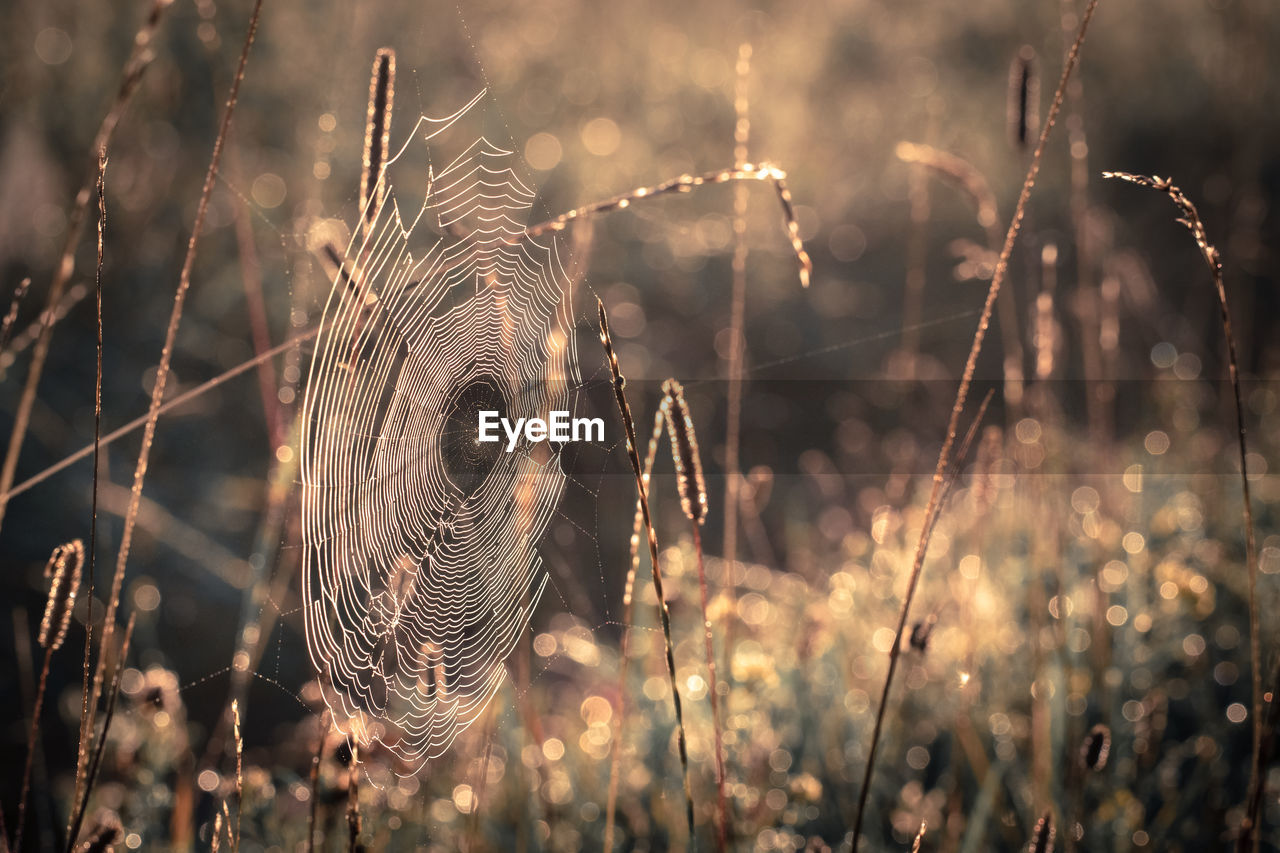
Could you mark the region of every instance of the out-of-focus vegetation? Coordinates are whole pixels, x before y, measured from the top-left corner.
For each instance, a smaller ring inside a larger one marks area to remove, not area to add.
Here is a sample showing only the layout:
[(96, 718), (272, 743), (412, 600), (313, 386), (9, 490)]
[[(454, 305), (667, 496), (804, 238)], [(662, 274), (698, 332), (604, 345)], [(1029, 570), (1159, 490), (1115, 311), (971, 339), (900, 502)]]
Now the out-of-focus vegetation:
[[(638, 3), (338, 3), (267, 0), (199, 251), (169, 381), (174, 395), (255, 356), (255, 282), (270, 346), (317, 321), (331, 283), (313, 249), (336, 221), (355, 222), (370, 62), (377, 47), (394, 46), (399, 66), (393, 140), (420, 114), (447, 115), (488, 86), (476, 132), (523, 152), (545, 216), (676, 175), (733, 165), (738, 45), (751, 43), (749, 158), (785, 168), (815, 279), (802, 291), (770, 188), (750, 184), (739, 562), (728, 574), (721, 560), (734, 189), (720, 186), (646, 202), (594, 221), (584, 282), (607, 303), (638, 422), (647, 424), (665, 376), (684, 381), (708, 469), (711, 512), (706, 528), (735, 849), (837, 849), (848, 840), (895, 624), (946, 419), (990, 275), (987, 235), (964, 194), (896, 156), (904, 139), (961, 156), (991, 184), (1002, 234), (1028, 162), (1009, 137), (1009, 64), (1030, 45), (1044, 114), (1080, 10), (1075, 2)], [(1002, 397), (1005, 338), (995, 329), (978, 365), (978, 387), (997, 394), (935, 532), (912, 616), (921, 641), (904, 651), (871, 791), (864, 850), (906, 850), (925, 821), (924, 850), (1019, 850), (1046, 809), (1060, 829), (1081, 822), (1080, 850), (1189, 850), (1225, 848), (1242, 820), (1253, 744), (1247, 585), (1234, 426), (1216, 298), (1199, 256), (1162, 197), (1099, 180), (1104, 168), (1173, 176), (1195, 201), (1222, 256), (1241, 355), (1259, 555), (1264, 674), (1280, 648), (1280, 497), (1276, 322), (1279, 76), (1266, 48), (1280, 41), (1280, 12), (1261, 0), (1103, 0), (1084, 49), (1079, 81), (1050, 144), (1006, 285), (1019, 324), (1026, 388), (1020, 401)], [(240, 849), (303, 849), (313, 807), (328, 849), (346, 849), (350, 749), (320, 728), (322, 703), (300, 631), (298, 512), (293, 424), (310, 360), (305, 343), (161, 418), (121, 607), (138, 621), (89, 821), (120, 819), (120, 849), (210, 848), (224, 802), (241, 827)], [(610, 447), (574, 457), (575, 482), (542, 547), (553, 581), (490, 715), (423, 775), (398, 779), (390, 756), (361, 753), (362, 841), (371, 849), (599, 849), (617, 704), (625, 710), (618, 821), (627, 849), (683, 849), (688, 843), (670, 697), (650, 582), (639, 573), (627, 690), (616, 690), (634, 484), (610, 420)], [(109, 148), (104, 294), (104, 429), (144, 412), (218, 119), (243, 38), (249, 2), (176, 2), (160, 24), (153, 61)], [(7, 438), (77, 187), (97, 166), (90, 145), (148, 4), (16, 1), (5, 7), (0, 102), (0, 293), (33, 278), (1, 365), (0, 420)], [(22, 767), (41, 648), (31, 649), (48, 585), (40, 572), (52, 547), (88, 534), (92, 470), (83, 461), (10, 501), (0, 533), (5, 708), (0, 763)], [(94, 353), (92, 210), (16, 476), (19, 483), (93, 440)], [(711, 729), (693, 557), (667, 461), (652, 487), (685, 705), (702, 848), (714, 842)], [(26, 833), (26, 849), (60, 849), (71, 802), (80, 701), (83, 593), (66, 643), (53, 661)], [(97, 597), (113, 562), (139, 438), (135, 433), (103, 451)], [(243, 793), (235, 795), (235, 744), (226, 724), (229, 691), (245, 671)], [(584, 377), (606, 376), (587, 299), (579, 305)], [(1079, 768), (1079, 745), (1096, 724), (1110, 728), (1109, 758), (1098, 772)], [(1262, 849), (1280, 849), (1280, 779), (1270, 772)], [(0, 779), (0, 804), (12, 829), (20, 778)]]

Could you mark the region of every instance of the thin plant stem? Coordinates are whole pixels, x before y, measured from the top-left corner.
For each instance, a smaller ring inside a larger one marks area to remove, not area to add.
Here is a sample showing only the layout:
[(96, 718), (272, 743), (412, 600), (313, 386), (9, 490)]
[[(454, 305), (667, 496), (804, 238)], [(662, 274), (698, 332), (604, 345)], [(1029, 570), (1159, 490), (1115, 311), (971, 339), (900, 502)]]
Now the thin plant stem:
[(634, 423), (624, 392), (625, 380), (622, 376), (609, 333), (607, 318), (603, 302), (597, 299), (601, 341), (609, 362), (616, 401), (624, 424), (628, 454), (636, 482), (649, 549), (655, 593), (665, 641), (666, 660), (676, 720), (678, 748), (682, 769), (689, 837), (689, 849), (696, 850), (696, 828), (690, 778), (688, 768), (688, 753), (681, 700), (678, 687), (670, 622), (670, 613), (666, 601), (658, 556), (658, 547), (652, 521), (645, 482), (636, 443)]
[(325, 743), (329, 729), (330, 721), (330, 709), (326, 706), (320, 717), (319, 724), (319, 735), (316, 750), (313, 756), (309, 776), (309, 786), (310, 802), (307, 837), (307, 847), (308, 853), (313, 853), (316, 846), (316, 828), (319, 804), (319, 793), (318, 788), (320, 767)]
[[(165, 414), (184, 405), (227, 382), (251, 370), (260, 364), (316, 337), (320, 330), (318, 326), (299, 333), (278, 345), (164, 402), (156, 411), (156, 416)], [(109, 445), (131, 434), (147, 424), (152, 414), (148, 411), (97, 440), (87, 445), (11, 488), (1, 499), (7, 499), (22, 493), (40, 484), (61, 471), (95, 453), (97, 448)]]
[[(88, 748), (90, 717), (90, 677), (92, 659), (93, 613), (95, 578), (100, 466), (103, 364), (102, 273), (103, 268), (106, 219), (105, 188), (105, 172), (107, 164), (106, 147), (99, 149), (98, 194), (99, 215), (95, 282), (96, 342), (96, 364), (94, 398), (95, 413), (94, 428), (90, 534), (87, 572), (86, 626), (83, 661), (81, 708), (77, 754), (77, 771), (82, 767)], [(79, 789), (79, 780), (77, 775), (77, 792)]]
[[(1171, 179), (1120, 172), (1104, 172), (1103, 177), (1121, 180), (1165, 193), (1177, 207), (1181, 215), (1178, 221), (1190, 231), (1210, 272), (1218, 300), (1228, 359), (1229, 374), (1235, 409), (1238, 458), (1240, 467), (1249, 597), (1250, 642), (1253, 701), (1253, 758), (1247, 805), (1255, 803), (1255, 790), (1265, 784), (1263, 777), (1262, 734), (1262, 662), (1259, 608), (1257, 590), (1259, 566), (1257, 561), (1255, 532), (1247, 465), (1247, 442), (1238, 358), (1224, 282), (1220, 253), (1208, 239), (1206, 230), (1194, 204)], [(1250, 839), (1255, 840), (1259, 812), (1251, 811), (1247, 816), (1239, 837), (1239, 850), (1249, 850)]]
[[(102, 731), (85, 772), (83, 788), (72, 812), (65, 853), (72, 853), (81, 828), (91, 794), (102, 760), (120, 689), (120, 683), (136, 620), (136, 614), (131, 614), (125, 630), (118, 656), (118, 661), (109, 690), (104, 714)], [(104, 649), (99, 657), (104, 660), (107, 656)]]
[(878, 708), (852, 832), (852, 848), (856, 853), (870, 788), (881, 731), (912, 603), (920, 578), (932, 528), (931, 520), (938, 507), (944, 484), (944, 477), (956, 437), (959, 419), (965, 403), (992, 314), (1025, 213), (1026, 206), (1036, 179), (1047, 142), (1061, 107), (1067, 84), (1077, 63), (1087, 30), (1098, 4), (1098, 0), (1089, 0), (1075, 40), (1066, 58), (1062, 74), (1028, 169), (993, 276), (965, 365), (934, 474), (930, 497), (926, 506), (925, 521), (917, 547), (903, 600)]
[[(103, 649), (108, 649), (114, 632), (114, 622), (129, 554), (160, 408), (163, 402), (172, 356), (189, 286), (197, 248), (204, 225), (223, 150), (233, 116), (249, 55), (257, 29), (263, 0), (255, 0), (235, 75), (232, 82), (206, 174), (166, 332), (165, 340), (150, 397), (150, 405), (135, 469), (132, 490), (124, 521), (111, 589), (104, 620)], [(89, 722), (91, 727), (105, 672), (106, 658), (104, 653), (99, 659), (90, 700)]]
[[(623, 630), (621, 642), (617, 699), (615, 703), (610, 763), (610, 775), (607, 798), (603, 851), (611, 853), (613, 844), (624, 715), (626, 708), (626, 680), (629, 668), (631, 628), (634, 606), (634, 587), (640, 561), (639, 545), (644, 523), (642, 503), (637, 495), (630, 546), (630, 563), (624, 586), (623, 603)], [(660, 408), (655, 414), (652, 432), (643, 468), (642, 479), (647, 493), (665, 420)]]
[(727, 849), (729, 830), (729, 819), (726, 792), (726, 778), (725, 755), (721, 728), (719, 694), (712, 628), (712, 624), (708, 616), (708, 589), (704, 564), (702, 543), (699, 524), (695, 521), (691, 523), (693, 540), (699, 580), (701, 613), (704, 630), (705, 653), (709, 676), (709, 691), (715, 751), (715, 772), (717, 791), (717, 830), (718, 850), (723, 851)]
[(27, 752), (22, 776), (20, 799), (16, 815), (15, 838), (13, 846), (14, 853), (20, 853), (24, 835), (31, 776), (40, 728), (40, 718), (55, 646), (46, 647), (42, 667), (37, 684), (27, 742)]
[(237, 808), (234, 835), (232, 839), (233, 851), (238, 853), (240, 845), (243, 803), (243, 742), (241, 734), (241, 723), (238, 702), (233, 699), (231, 707), (236, 754), (236, 790)]
[(546, 233), (562, 231), (571, 223), (577, 220), (629, 207), (634, 202), (660, 195), (689, 192), (695, 187), (741, 181), (759, 181), (772, 183), (778, 195), (791, 245), (799, 266), (799, 275), (802, 286), (808, 288), (812, 272), (812, 262), (802, 242), (790, 192), (786, 182), (786, 172), (768, 164), (741, 164), (737, 166), (699, 175), (685, 174), (654, 186), (638, 188), (625, 193), (572, 210), (553, 219), (526, 228), (521, 236), (525, 238), (534, 238)]
[[(734, 577), (737, 555), (738, 523), (741, 485), (740, 456), (741, 418), (745, 353), (745, 305), (748, 251), (747, 220), (750, 193), (747, 184), (737, 183), (734, 189), (733, 225), (732, 288), (730, 303), (730, 334), (727, 370), (728, 386), (725, 443), (725, 500), (722, 557), (724, 572), (722, 594), (726, 597), (725, 640), (726, 664), (732, 652), (734, 621), (733, 617)], [(734, 164), (740, 167), (748, 162), (750, 134), (749, 81), (752, 46), (749, 41), (740, 45), (736, 66)]]
[(718, 686), (712, 627), (708, 614), (708, 591), (700, 530), (707, 516), (707, 493), (693, 421), (680, 382), (668, 378), (662, 385), (664, 396), (659, 409), (666, 423), (682, 510), (691, 523), (699, 586), (705, 657), (707, 665), (715, 754), (715, 775), (717, 794), (717, 841), (719, 850), (726, 850), (728, 838), (728, 812), (725, 790), (726, 779), (723, 742), (720, 724)]
[(364, 850), (358, 839), (362, 830), (362, 822), (359, 801), (359, 793), (358, 746), (353, 742), (351, 746), (351, 761), (348, 773), (348, 800), (346, 817), (348, 829), (348, 853), (354, 853)]

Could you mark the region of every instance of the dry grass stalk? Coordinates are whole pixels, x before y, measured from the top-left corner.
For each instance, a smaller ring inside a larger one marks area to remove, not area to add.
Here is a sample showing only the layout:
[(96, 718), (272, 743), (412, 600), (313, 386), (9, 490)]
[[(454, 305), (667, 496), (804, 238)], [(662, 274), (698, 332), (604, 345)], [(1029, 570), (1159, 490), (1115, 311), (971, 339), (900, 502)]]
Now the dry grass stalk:
[(95, 384), (94, 395), (95, 407), (90, 531), (87, 576), (86, 627), (82, 664), (82, 690), (77, 751), (77, 793), (79, 790), (79, 771), (87, 755), (90, 723), (90, 676), (92, 657), (94, 586), (95, 581), (100, 462), (102, 405), (103, 359), (102, 278), (106, 224), (105, 172), (108, 161), (105, 146), (99, 152), (97, 189), (98, 201), (97, 249), (95, 278), (96, 344)]
[[(1260, 754), (1261, 766), (1265, 767), (1275, 753), (1277, 729), (1280, 728), (1280, 656), (1277, 656), (1271, 677), (1271, 688), (1266, 697), (1266, 716), (1262, 732)], [(1258, 784), (1250, 789), (1250, 798), (1246, 805), (1248, 825), (1253, 831), (1251, 835), (1253, 843), (1257, 846), (1261, 834), (1257, 832), (1257, 817), (1260, 813), (1265, 794), (1265, 784)], [(1249, 843), (1250, 837), (1242, 835), (1239, 849), (1243, 851)]]
[[(728, 389), (725, 442), (725, 461), (726, 491), (722, 553), (725, 576), (722, 592), (731, 599), (733, 595), (732, 577), (736, 563), (740, 495), (742, 483), (740, 456), (741, 418), (745, 353), (745, 306), (747, 261), (749, 248), (746, 236), (750, 190), (745, 183), (735, 185), (733, 215), (732, 291), (730, 300), (729, 347), (727, 369)], [(749, 74), (753, 47), (748, 41), (740, 45), (735, 70), (735, 131), (734, 164), (739, 167), (748, 162), (750, 134)], [(731, 615), (726, 621), (726, 657), (731, 647), (733, 623)], [(735, 609), (731, 606), (725, 611), (732, 614)]]
[(27, 742), (27, 751), (20, 788), (20, 794), (13, 850), (21, 852), (26, 820), (26, 810), (30, 789), (30, 783), (40, 726), (40, 719), (53, 654), (64, 643), (79, 587), (84, 557), (84, 544), (78, 539), (54, 548), (43, 573), (50, 583), (46, 606), (38, 634), (38, 643), (46, 650), (36, 690)]
[[(1255, 788), (1264, 785), (1261, 748), (1262, 727), (1262, 663), (1259, 608), (1257, 595), (1258, 567), (1254, 524), (1247, 465), (1247, 444), (1238, 359), (1224, 282), (1221, 258), (1217, 249), (1208, 239), (1206, 230), (1194, 204), (1169, 178), (1139, 175), (1122, 172), (1104, 172), (1103, 177), (1117, 179), (1166, 193), (1182, 215), (1177, 220), (1190, 231), (1210, 272), (1218, 300), (1227, 349), (1229, 373), (1236, 413), (1238, 461), (1240, 465), (1249, 595), (1250, 642), (1253, 698), (1253, 762), (1247, 802), (1253, 802)], [(1241, 850), (1246, 849), (1248, 841), (1257, 829), (1257, 812), (1247, 816), (1241, 832)]]
[[(136, 621), (136, 614), (131, 614), (118, 652), (118, 660), (108, 692), (103, 718), (102, 730), (84, 773), (83, 785), (79, 788), (71, 815), (65, 851), (70, 853), (74, 850), (105, 750), (108, 735), (120, 690), (120, 684)], [(108, 658), (105, 647), (100, 653), (100, 659)]]
[(700, 589), (700, 600), (706, 661), (709, 675), (709, 692), (714, 740), (717, 795), (717, 832), (718, 850), (726, 849), (729, 831), (728, 805), (725, 792), (726, 780), (723, 740), (720, 722), (719, 693), (712, 627), (708, 614), (708, 593), (700, 529), (707, 516), (706, 489), (694, 426), (679, 382), (669, 378), (663, 384), (664, 397), (660, 408), (667, 425), (682, 508), (691, 525)]
[(0, 352), (4, 351), (10, 341), (20, 306), (31, 284), (31, 278), (25, 277), (19, 284), (15, 290), (8, 310), (0, 326)]
[(662, 406), (672, 448), (678, 487), (683, 513), (698, 526), (705, 522), (707, 511), (707, 501), (706, 486), (694, 428), (683, 393), (683, 387), (674, 379), (666, 379), (662, 387), (664, 395)]
[[(953, 466), (946, 476), (945, 483), (936, 503), (938, 511), (932, 511), (932, 506), (927, 510), (921, 538), (927, 544), (941, 515), (940, 508), (944, 505), (952, 487), (959, 476), (961, 464), (968, 454), (994, 392), (989, 390), (984, 397), (973, 420), (961, 441)], [(890, 655), (890, 669), (887, 675), (880, 705), (877, 712), (873, 737), (872, 749), (864, 775), (863, 785), (854, 822), (853, 849), (857, 850), (857, 839), (874, 768), (875, 748), (884, 720), (891, 676), (903, 643), (905, 625), (900, 625)], [(923, 633), (919, 651), (923, 652), (927, 646), (928, 633)], [(908, 646), (917, 647), (911, 641), (915, 639), (916, 633), (914, 627)], [(931, 631), (931, 625), (923, 631)], [(980, 775), (986, 774), (984, 769)]]
[(52, 334), (54, 309), (59, 307), (75, 266), (75, 253), (98, 174), (97, 160), (107, 147), (124, 112), (154, 56), (151, 46), (164, 11), (173, 0), (155, 0), (147, 17), (134, 37), (133, 47), (124, 67), (121, 80), (114, 99), (96, 133), (91, 149), (96, 166), (86, 177), (76, 196), (68, 221), (63, 247), (46, 300), (24, 386), (14, 417), (13, 427), (0, 473), (0, 523), (3, 519), (19, 456), (29, 423), (43, 369), (49, 353)]
[(45, 610), (39, 630), (38, 641), (41, 646), (53, 651), (61, 647), (65, 639), (80, 583), (85, 551), (82, 541), (78, 539), (54, 548), (43, 574), (51, 583)]
[(927, 822), (922, 820), (918, 831), (914, 839), (912, 849), (912, 853), (920, 853), (922, 842), (927, 829)]
[(221, 812), (216, 812), (215, 817), (211, 841), (210, 853), (219, 853), (223, 828), (223, 816)]
[[(91, 730), (103, 683), (107, 661), (105, 650), (111, 648), (114, 624), (151, 448), (168, 378), (172, 356), (189, 286), (197, 248), (207, 215), (213, 187), (216, 181), (218, 169), (260, 17), (262, 0), (255, 0), (235, 74), (233, 78), (206, 174), (166, 331), (165, 340), (150, 397), (150, 404), (134, 474), (132, 491), (124, 522), (104, 623), (102, 649), (89, 702), (89, 726)], [(77, 770), (77, 777), (85, 770), (82, 764)]]
[(366, 238), (384, 201), (385, 189), (384, 173), (390, 141), (389, 131), (394, 99), (395, 67), (396, 56), (393, 49), (384, 47), (377, 51), (373, 64), (363, 154), (363, 164), (360, 191), (360, 209), (362, 213), (362, 229)]
[(690, 778), (688, 768), (688, 753), (682, 705), (678, 686), (670, 621), (670, 613), (666, 601), (658, 555), (657, 541), (653, 526), (648, 499), (648, 493), (637, 449), (634, 422), (624, 392), (625, 380), (622, 376), (609, 333), (608, 321), (603, 302), (597, 299), (601, 341), (609, 362), (616, 401), (623, 421), (629, 456), (636, 482), (649, 549), (654, 587), (664, 636), (666, 660), (676, 720), (678, 748), (682, 769), (690, 849), (696, 849), (696, 828)]
[(309, 776), (309, 807), (307, 841), (307, 852), (312, 853), (316, 848), (316, 831), (319, 803), (319, 792), (318, 788), (320, 767), (323, 756), (323, 752), (330, 724), (330, 709), (326, 706), (319, 719), (317, 746), (313, 756)]
[(685, 174), (654, 186), (638, 188), (611, 198), (574, 209), (553, 219), (526, 228), (522, 237), (533, 238), (549, 232), (561, 231), (576, 220), (629, 207), (635, 201), (667, 194), (688, 192), (702, 185), (746, 181), (760, 181), (772, 183), (778, 195), (790, 241), (799, 265), (799, 275), (802, 286), (808, 287), (812, 272), (812, 263), (799, 235), (799, 225), (795, 217), (792, 198), (786, 183), (786, 172), (771, 165), (745, 163), (734, 167), (697, 175)]
[(238, 851), (241, 837), (241, 825), (243, 806), (243, 740), (241, 734), (241, 723), (238, 702), (234, 699), (231, 706), (236, 757), (236, 788), (237, 808), (234, 834), (232, 838), (233, 844), (233, 850)]
[(930, 497), (926, 507), (926, 520), (915, 553), (911, 572), (900, 612), (894, 642), (889, 653), (889, 665), (884, 682), (852, 835), (853, 849), (857, 849), (886, 706), (910, 612), (910, 607), (918, 586), (932, 526), (929, 520), (938, 510), (958, 426), (997, 297), (1006, 274), (1009, 261), (1050, 134), (1061, 106), (1066, 86), (1078, 61), (1080, 50), (1099, 0), (1089, 0), (1083, 15), (1078, 33), (1066, 58), (1062, 74), (1028, 169), (988, 292), (965, 365), (934, 474)]
[(359, 838), (362, 831), (362, 819), (359, 801), (359, 792), (358, 747), (353, 741), (350, 746), (351, 752), (351, 760), (348, 771), (348, 800), (346, 817), (348, 829), (348, 853), (356, 853), (364, 850), (364, 846), (360, 843)]
[[(264, 362), (316, 337), (320, 329), (316, 326), (300, 333), (264, 352), (231, 368), (204, 382), (165, 401), (156, 411), (157, 417), (181, 407), (229, 381), (253, 369)], [(6, 493), (0, 495), (0, 500), (6, 500), (29, 490), (70, 466), (94, 454), (96, 447), (105, 447), (146, 426), (152, 416), (150, 410), (102, 437), (98, 442), (88, 444), (78, 450), (13, 487)]]
[[(623, 629), (620, 654), (618, 687), (614, 710), (610, 763), (610, 773), (607, 798), (603, 851), (612, 851), (613, 845), (624, 714), (626, 707), (626, 682), (630, 658), (630, 641), (633, 616), (634, 586), (640, 563), (639, 543), (644, 527), (643, 505), (637, 495), (630, 544), (630, 562), (624, 585), (623, 606)], [(660, 408), (656, 413), (641, 478), (647, 495), (650, 479), (665, 421), (663, 413)]]
[(493, 751), (494, 731), (497, 725), (497, 716), (498, 702), (491, 703), (486, 711), (485, 734), (485, 749), (478, 770), (476, 782), (472, 787), (472, 798), (467, 821), (467, 833), (463, 849), (468, 853), (472, 853), (481, 849), (480, 837), (481, 833), (479, 820), (487, 785), (487, 781)]

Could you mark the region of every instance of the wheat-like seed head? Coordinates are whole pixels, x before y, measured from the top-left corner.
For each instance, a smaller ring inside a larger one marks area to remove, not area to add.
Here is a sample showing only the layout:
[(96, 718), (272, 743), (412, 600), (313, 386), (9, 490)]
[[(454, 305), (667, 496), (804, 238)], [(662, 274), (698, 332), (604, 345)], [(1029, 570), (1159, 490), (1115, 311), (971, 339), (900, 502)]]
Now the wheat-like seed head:
[(705, 521), (707, 510), (706, 487), (694, 427), (684, 398), (682, 385), (674, 379), (666, 379), (662, 387), (664, 394), (662, 409), (666, 419), (683, 511), (690, 519), (699, 524)]
[(81, 540), (77, 539), (54, 549), (45, 568), (45, 577), (52, 579), (38, 637), (39, 644), (54, 651), (64, 642), (79, 586), (85, 551)]
[(385, 185), (383, 178), (389, 147), (389, 131), (394, 99), (395, 66), (396, 52), (390, 48), (382, 48), (377, 51), (372, 68), (366, 127), (360, 197), (363, 225), (367, 233), (384, 201)]

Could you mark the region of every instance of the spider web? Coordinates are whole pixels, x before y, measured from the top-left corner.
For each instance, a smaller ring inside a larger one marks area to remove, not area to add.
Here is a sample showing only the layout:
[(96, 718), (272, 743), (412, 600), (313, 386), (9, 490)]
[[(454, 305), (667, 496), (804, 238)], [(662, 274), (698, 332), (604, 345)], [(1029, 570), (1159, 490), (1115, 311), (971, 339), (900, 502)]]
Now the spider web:
[[(478, 413), (488, 409), (514, 421), (570, 408), (579, 381), (570, 281), (553, 240), (525, 239), (524, 230), (535, 194), (513, 171), (513, 153), (481, 136), (439, 171), (428, 165), (426, 196), (420, 207), (406, 211), (389, 182), (385, 201), (351, 241), (325, 307), (304, 403), (302, 451), (303, 599), (306, 642), (337, 725), (363, 745), (378, 741), (413, 768), (445, 752), (458, 734), (476, 721), (503, 681), (503, 662), (525, 630), (548, 581), (537, 547), (566, 486), (559, 445), (542, 441), (508, 454), (500, 443), (477, 442)], [(413, 138), (433, 141), (476, 104), (477, 99), (442, 121), (423, 119), (393, 162), (411, 155)]]

